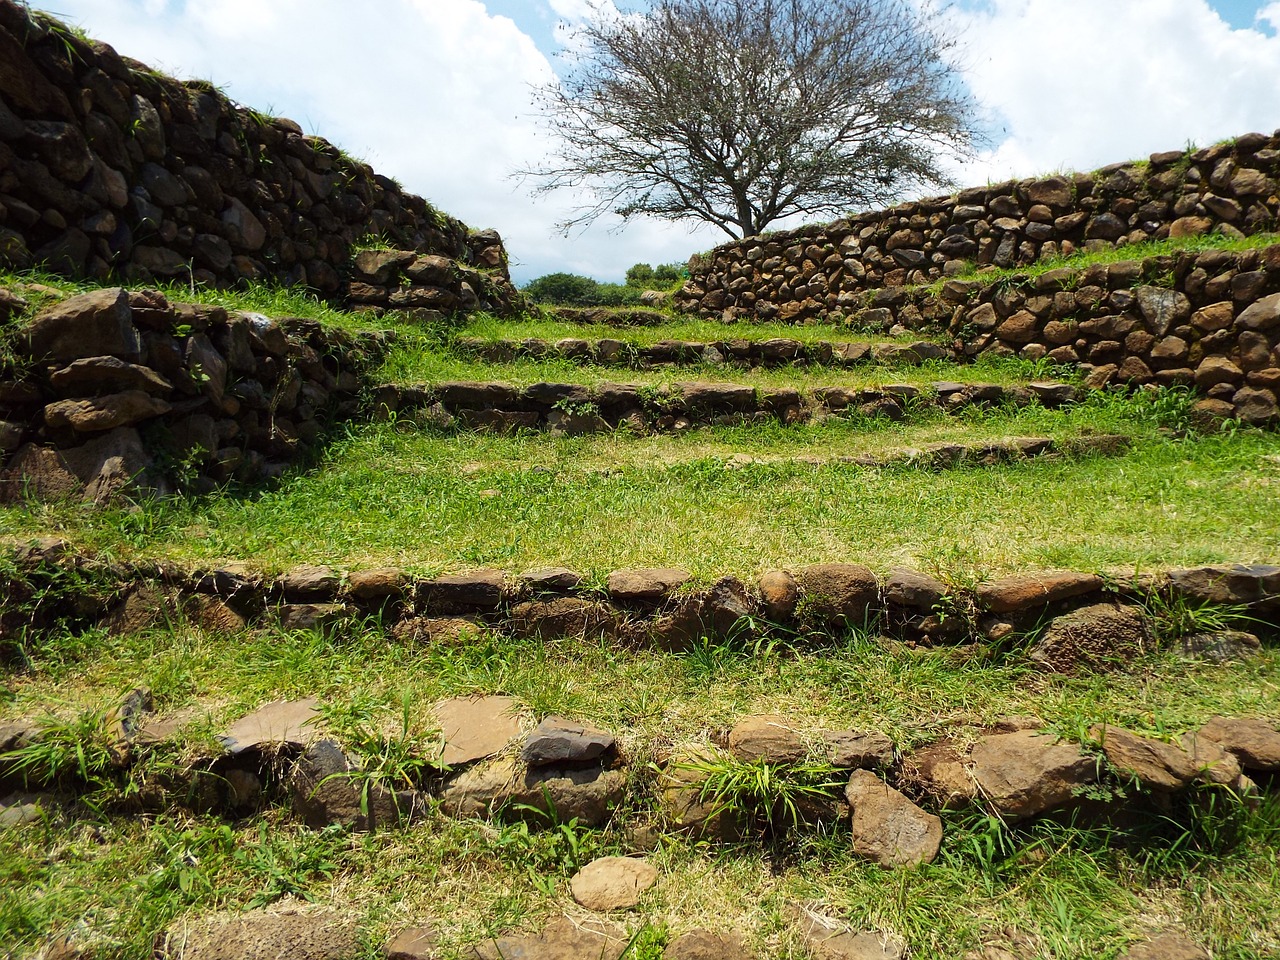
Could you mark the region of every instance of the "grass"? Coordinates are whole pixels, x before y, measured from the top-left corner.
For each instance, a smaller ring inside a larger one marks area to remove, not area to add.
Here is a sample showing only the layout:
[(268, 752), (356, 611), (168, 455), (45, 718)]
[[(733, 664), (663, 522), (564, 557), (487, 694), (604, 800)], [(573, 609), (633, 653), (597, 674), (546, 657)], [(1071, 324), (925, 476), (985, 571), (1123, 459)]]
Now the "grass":
[[(101, 704), (136, 684), (151, 685), (162, 712), (193, 703), (213, 703), (217, 729), (269, 698), (317, 694), (331, 715), (394, 716), (399, 705), (476, 692), (508, 692), (538, 715), (557, 711), (617, 730), (634, 769), (642, 768), (655, 743), (701, 743), (746, 712), (784, 712), (805, 729), (880, 728), (906, 748), (961, 726), (1029, 713), (1066, 732), (1105, 722), (1153, 732), (1191, 728), (1214, 714), (1272, 713), (1280, 702), (1280, 655), (1272, 648), (1245, 665), (1211, 666), (1157, 652), (1108, 677), (1044, 676), (1016, 663), (958, 657), (948, 650), (911, 650), (856, 630), (828, 649), (731, 652), (710, 672), (687, 656), (580, 645), (488, 639), (461, 649), (397, 649), (376, 630), (352, 629), (325, 638), (311, 632), (212, 637), (179, 623), (159, 631), (100, 640), (75, 659), (36, 657), (14, 684), (4, 714), (21, 715), (58, 698), (73, 714), (82, 704)], [(767, 856), (756, 846), (717, 848), (669, 837), (648, 855), (664, 874), (657, 888), (625, 922), (630, 929), (664, 924), (674, 935), (697, 926), (742, 931), (765, 957), (799, 957), (789, 905), (814, 901), (858, 926), (903, 936), (919, 954), (949, 959), (1014, 929), (1037, 945), (1036, 955), (1056, 958), (1109, 956), (1151, 928), (1153, 916), (1175, 920), (1227, 956), (1262, 957), (1280, 941), (1280, 914), (1274, 901), (1280, 809), (1269, 799), (1257, 811), (1230, 813), (1237, 840), (1203, 849), (1154, 823), (1138, 844), (1129, 834), (1044, 821), (1020, 830), (967, 813), (947, 813), (943, 855), (934, 866), (890, 873), (849, 859), (847, 827), (834, 822)], [(628, 808), (603, 832), (430, 818), (417, 826), (367, 835), (301, 829), (279, 808), (237, 823), (171, 811), (140, 817), (82, 810), (0, 835), (0, 943), (30, 949), (49, 933), (77, 928), (93, 933), (100, 958), (146, 958), (155, 934), (174, 919), (303, 897), (356, 914), (371, 950), (403, 926), (429, 919), (440, 928), (446, 952), (513, 927), (538, 928), (540, 917), (572, 909), (565, 881), (587, 859), (628, 851), (627, 826), (646, 819), (644, 805)], [(777, 788), (765, 784), (761, 802), (777, 801)], [(758, 770), (728, 776), (759, 783)], [(1239, 916), (1251, 917), (1242, 938)]]
[[(355, 567), (394, 564), (426, 572), (482, 566), (514, 569), (559, 562), (596, 576), (616, 567), (683, 565), (699, 576), (754, 575), (766, 567), (836, 560), (863, 561), (879, 569), (905, 562), (952, 578), (1038, 567), (1162, 567), (1212, 562), (1273, 560), (1280, 527), (1266, 493), (1280, 483), (1280, 436), (1262, 431), (1174, 440), (1158, 433), (1157, 408), (1100, 394), (1098, 400), (1069, 411), (977, 412), (953, 422), (938, 414), (920, 424), (859, 419), (795, 428), (738, 427), (640, 439), (613, 434), (574, 438), (454, 434), (405, 429), (403, 424), (360, 427), (330, 448), (319, 465), (248, 497), (229, 492), (198, 500), (151, 501), (126, 510), (92, 510), (76, 504), (2, 508), (0, 534), (19, 538), (57, 529), (79, 546), (117, 556), (153, 557), (184, 564), (244, 558), (271, 569), (308, 561)], [(1078, 436), (1118, 432), (1136, 437), (1131, 455), (1024, 462), (930, 474), (909, 468), (866, 468), (838, 462), (816, 467), (793, 458), (881, 452), (932, 440), (984, 440), (1013, 435)], [(762, 461), (727, 469), (726, 462), (741, 452)]]
[(653, 326), (619, 327), (600, 324), (572, 323), (551, 319), (504, 320), (478, 315), (458, 334), (493, 341), (537, 338), (553, 342), (563, 338), (577, 338), (590, 340), (613, 339), (637, 346), (648, 346), (663, 340), (679, 340), (704, 343), (736, 339), (755, 341), (777, 338), (798, 340), (804, 343), (858, 341), (865, 342), (904, 342), (902, 338), (879, 336), (866, 338), (854, 337), (840, 325), (823, 323), (798, 326), (789, 324), (756, 322), (728, 324), (720, 322), (673, 316), (671, 322)]

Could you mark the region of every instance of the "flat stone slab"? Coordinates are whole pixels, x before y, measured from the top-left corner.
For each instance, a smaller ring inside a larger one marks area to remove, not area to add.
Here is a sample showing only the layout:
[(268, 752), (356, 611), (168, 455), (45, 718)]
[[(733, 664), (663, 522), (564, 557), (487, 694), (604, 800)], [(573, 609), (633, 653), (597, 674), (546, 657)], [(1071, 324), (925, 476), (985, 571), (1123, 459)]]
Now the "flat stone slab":
[(386, 960), (433, 960), (437, 955), (438, 938), (434, 929), (426, 926), (421, 926), (404, 929), (385, 946)]
[(734, 933), (718, 934), (705, 930), (692, 930), (681, 935), (669, 944), (663, 954), (663, 960), (753, 960), (754, 955), (746, 946), (741, 937)]
[(1270, 773), (1280, 771), (1280, 729), (1260, 718), (1236, 718), (1214, 717), (1201, 728), (1198, 735), (1200, 739), (1215, 742), (1238, 759), (1241, 765), (1247, 770)]
[(941, 821), (937, 816), (927, 813), (898, 791), (868, 770), (855, 770), (846, 788), (846, 798), (852, 811), (851, 818), (852, 845), (855, 853), (875, 861), (885, 867), (900, 867), (932, 862), (938, 854), (942, 837)]
[(506, 936), (476, 945), (473, 949), (476, 960), (620, 960), (630, 940), (625, 931), (607, 922), (592, 920), (578, 921), (565, 916), (551, 921), (540, 934), (524, 936)]
[(470, 698), (454, 698), (435, 705), (434, 712), (443, 739), (442, 764), (452, 767), (469, 764), (495, 755), (503, 751), (521, 732), (519, 706), (513, 698), (502, 696), (486, 696)]
[(801, 935), (816, 960), (902, 960), (905, 956), (905, 945), (894, 937), (870, 932), (856, 932), (826, 918), (809, 916), (802, 919)]
[(212, 917), (177, 921), (168, 928), (156, 956), (162, 960), (279, 960), (286, 957), (290, 960), (346, 960), (357, 955), (360, 949), (359, 926), (355, 917), (341, 915), (334, 910), (256, 911), (242, 915), (216, 915)]
[(589, 863), (570, 880), (570, 889), (575, 901), (588, 909), (600, 912), (630, 908), (637, 904), (645, 892), (656, 883), (659, 875), (658, 870), (647, 861), (624, 857), (604, 857)]
[(318, 739), (320, 716), (317, 709), (318, 702), (314, 697), (293, 701), (277, 701), (266, 704), (237, 721), (219, 738), (228, 753), (236, 755), (252, 749), (279, 749), (284, 747), (303, 748)]
[(1077, 790), (1097, 779), (1094, 761), (1083, 754), (1078, 745), (1060, 741), (1054, 736), (1027, 730), (984, 737), (975, 746), (971, 754), (972, 774), (983, 796), (989, 800), (1001, 814), (1017, 817), (1029, 817), (1068, 805), (1075, 799)]

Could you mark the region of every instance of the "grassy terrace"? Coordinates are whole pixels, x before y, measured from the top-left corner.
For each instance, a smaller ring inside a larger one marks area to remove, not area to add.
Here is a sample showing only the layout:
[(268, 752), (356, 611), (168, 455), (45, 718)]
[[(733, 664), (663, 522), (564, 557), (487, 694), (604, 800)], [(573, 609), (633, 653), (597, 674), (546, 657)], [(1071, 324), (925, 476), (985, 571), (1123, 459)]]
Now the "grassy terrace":
[[(864, 561), (877, 568), (911, 562), (952, 579), (1040, 566), (1148, 568), (1215, 561), (1273, 559), (1280, 529), (1270, 494), (1280, 483), (1280, 437), (1268, 432), (1172, 441), (1157, 431), (1165, 412), (1150, 402), (1101, 399), (1072, 411), (974, 414), (957, 421), (939, 415), (922, 425), (853, 420), (794, 428), (722, 428), (643, 440), (621, 435), (568, 438), (447, 434), (386, 425), (359, 427), (333, 445), (315, 470), (298, 472), (273, 489), (140, 504), (130, 511), (93, 511), (77, 505), (5, 508), (0, 514), (0, 533), (23, 536), (57, 528), (82, 545), (115, 554), (193, 561), (248, 559), (272, 568), (313, 561), (353, 567), (392, 563), (427, 572), (481, 566), (519, 569), (555, 561), (598, 576), (617, 566), (684, 565), (697, 575), (753, 574), (769, 566), (835, 560)], [(815, 467), (788, 458), (856, 456), (940, 440), (963, 441), (1037, 435), (1067, 438), (1085, 433), (1129, 433), (1137, 443), (1128, 457), (1041, 461), (931, 473), (909, 468), (866, 468), (837, 462)], [(734, 454), (775, 461), (725, 469)]]
[[(175, 920), (303, 898), (358, 914), (371, 960), (391, 933), (428, 918), (440, 931), (442, 960), (467, 957), (466, 945), (508, 929), (538, 930), (547, 915), (581, 916), (566, 881), (595, 856), (637, 852), (632, 830), (651, 821), (651, 762), (665, 746), (713, 741), (741, 714), (783, 712), (807, 727), (880, 729), (905, 748), (1009, 716), (1036, 716), (1071, 740), (1099, 721), (1172, 737), (1217, 715), (1280, 717), (1280, 653), (1269, 636), (1261, 653), (1243, 663), (1190, 662), (1167, 646), (1106, 675), (1055, 676), (1030, 669), (1016, 637), (1003, 648), (912, 648), (858, 628), (811, 645), (710, 643), (682, 655), (577, 641), (531, 642), (479, 631), (455, 645), (397, 645), (376, 622), (350, 622), (330, 632), (207, 634), (179, 618), (133, 636), (57, 632), (25, 642), (0, 687), (0, 718), (106, 711), (133, 686), (150, 686), (161, 713), (190, 707), (198, 718), (143, 773), (206, 751), (228, 723), (268, 700), (314, 695), (336, 712), (359, 705), (390, 719), (408, 702), (416, 722), (437, 698), (477, 693), (508, 693), (534, 718), (556, 712), (616, 731), (628, 761), (633, 797), (604, 831), (444, 818), (371, 834), (307, 829), (281, 805), (238, 820), (171, 808), (139, 814), (131, 803), (56, 808), (46, 821), (0, 832), (0, 956), (28, 957), (54, 933), (88, 931), (96, 960), (150, 959), (156, 934)], [(72, 503), (0, 507), (0, 540), (55, 534), (108, 556), (195, 565), (238, 560), (271, 572), (304, 562), (356, 568), (395, 564), (423, 574), (491, 566), (514, 570), (564, 563), (596, 582), (619, 566), (683, 566), (702, 579), (830, 560), (914, 566), (957, 585), (1026, 568), (1155, 568), (1226, 561), (1277, 561), (1280, 433), (1245, 429), (1209, 436), (1189, 430), (1190, 394), (1170, 392), (1093, 396), (1068, 409), (917, 410), (903, 423), (853, 416), (793, 428), (770, 423), (657, 436), (494, 436), (398, 424), (353, 424), (334, 437), (316, 462), (269, 486), (96, 510)], [(627, 960), (658, 960), (664, 941), (696, 926), (742, 931), (761, 960), (806, 958), (789, 911), (800, 902), (910, 943), (910, 958), (1112, 960), (1130, 944), (1174, 925), (1225, 960), (1262, 960), (1280, 949), (1280, 806), (1273, 787), (1259, 806), (1189, 813), (1190, 831), (1157, 817), (1134, 830), (1045, 819), (1018, 828), (976, 810), (944, 812), (943, 852), (932, 866), (891, 871), (852, 858), (847, 821), (776, 844), (714, 845), (665, 834), (646, 854), (663, 876), (637, 909), (615, 918), (649, 944)], [(338, 312), (301, 296), (260, 290), (200, 296), (275, 316), (305, 316), (352, 329), (395, 327), (402, 337), (380, 374), (387, 380), (628, 381), (658, 384), (706, 378), (778, 387), (950, 380), (1017, 383), (1059, 372), (1018, 362), (900, 368), (742, 370), (697, 366), (645, 371), (528, 361), (496, 366), (458, 358), (451, 336), (713, 340), (730, 336), (864, 339), (830, 327), (778, 328), (675, 321), (663, 327), (618, 329), (479, 318), (440, 331)], [(943, 442), (973, 443), (1039, 435), (1065, 441), (1104, 433), (1131, 436), (1132, 451), (937, 471), (836, 462)]]
[[(792, 339), (807, 343), (821, 341), (844, 342), (903, 342), (903, 338), (855, 333), (842, 324), (824, 323), (801, 325), (774, 323), (727, 323), (674, 316), (671, 322), (652, 326), (617, 326), (568, 322), (555, 319), (547, 309), (542, 318), (507, 320), (481, 315), (474, 317), (460, 333), (490, 341), (536, 338), (551, 341), (563, 338), (577, 338), (590, 340), (613, 339), (637, 346), (648, 346), (663, 340), (710, 342), (732, 339), (759, 341), (774, 338)], [(933, 339), (923, 335), (910, 340)]]

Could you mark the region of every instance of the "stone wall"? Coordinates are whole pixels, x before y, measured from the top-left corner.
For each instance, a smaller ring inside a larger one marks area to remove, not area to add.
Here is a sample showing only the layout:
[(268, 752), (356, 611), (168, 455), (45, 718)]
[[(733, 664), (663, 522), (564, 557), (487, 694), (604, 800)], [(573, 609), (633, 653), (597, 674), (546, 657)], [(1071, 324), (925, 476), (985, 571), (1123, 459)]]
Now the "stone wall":
[(306, 135), (294, 121), (262, 115), (234, 104), (206, 81), (175, 81), (117, 53), (107, 44), (85, 40), (55, 20), (9, 0), (0, 0), (0, 266), (23, 268), (40, 263), (62, 275), (143, 283), (166, 279), (222, 286), (243, 280), (267, 280), (306, 285), (329, 297), (341, 292), (353, 243), (372, 235), (393, 246), (481, 266), (506, 280), (506, 254), (495, 232), (474, 232), (321, 138)]
[[(0, 379), (0, 453), (8, 458), (0, 478), (0, 500), (82, 497), (100, 502), (122, 491), (170, 490), (176, 480), (191, 492), (207, 491), (232, 479), (252, 481), (275, 476), (307, 455), (329, 422), (356, 416), (366, 368), (379, 360), (388, 342), (387, 334), (352, 334), (300, 319), (273, 320), (261, 315), (198, 304), (169, 303), (159, 292), (107, 288), (54, 303), (25, 323), (16, 346), (23, 374), (15, 379)], [(18, 294), (0, 289), (0, 323), (26, 305)]]
[(965, 190), (954, 196), (922, 200), (824, 225), (731, 242), (691, 262), (691, 279), (674, 298), (679, 309), (713, 318), (799, 322), (846, 316), (864, 307), (864, 291), (932, 282), (967, 263), (1011, 267), (1081, 250), (1218, 231), (1236, 237), (1275, 229), (1280, 208), (1280, 130), (1274, 135), (1248, 134), (1230, 142), (1195, 151), (1152, 154), (1149, 161), (1113, 164), (1094, 172), (1004, 183)]

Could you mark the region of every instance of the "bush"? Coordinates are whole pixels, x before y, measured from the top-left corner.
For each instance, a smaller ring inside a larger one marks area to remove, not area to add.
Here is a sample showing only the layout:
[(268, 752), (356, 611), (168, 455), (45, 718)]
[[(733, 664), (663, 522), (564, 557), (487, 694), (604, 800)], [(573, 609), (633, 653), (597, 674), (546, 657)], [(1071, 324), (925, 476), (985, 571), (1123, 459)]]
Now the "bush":
[(615, 284), (602, 284), (590, 278), (566, 273), (554, 273), (530, 281), (523, 289), (524, 294), (539, 303), (566, 306), (630, 306), (640, 303), (640, 292), (638, 288)]
[(632, 266), (626, 273), (626, 286), (645, 290), (669, 290), (682, 283), (688, 274), (681, 264), (660, 264), (656, 268), (646, 263), (639, 263)]

